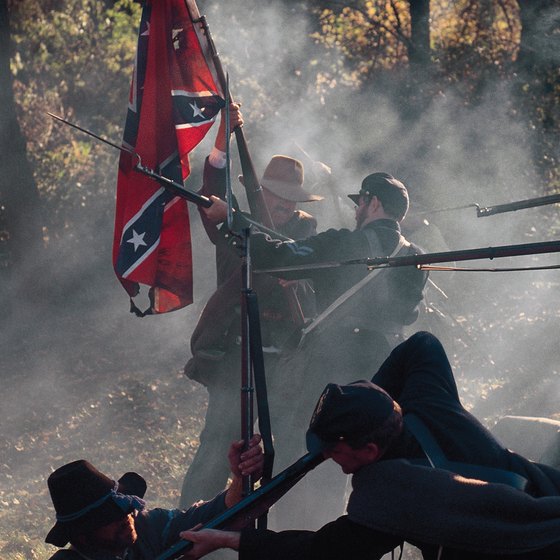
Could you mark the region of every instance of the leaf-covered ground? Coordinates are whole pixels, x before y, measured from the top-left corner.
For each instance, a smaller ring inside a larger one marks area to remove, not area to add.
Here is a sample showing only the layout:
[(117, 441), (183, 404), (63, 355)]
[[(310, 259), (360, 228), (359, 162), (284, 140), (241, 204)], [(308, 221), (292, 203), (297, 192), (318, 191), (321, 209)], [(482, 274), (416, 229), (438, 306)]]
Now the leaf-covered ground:
[[(183, 324), (197, 315), (195, 310), (181, 312), (180, 318), (149, 318), (140, 321), (124, 313), (112, 315), (105, 310), (79, 311), (61, 307), (39, 314), (34, 310), (20, 316), (12, 312), (3, 324), (2, 349), (2, 401), (0, 407), (3, 437), (0, 443), (0, 557), (5, 560), (46, 559), (56, 550), (42, 541), (52, 523), (53, 514), (46, 486), (47, 475), (63, 463), (85, 456), (104, 471), (116, 477), (128, 470), (138, 470), (148, 481), (147, 501), (164, 507), (176, 505), (184, 472), (194, 453), (203, 422), (206, 394), (203, 388), (182, 375), (191, 326)], [(453, 361), (463, 402), (490, 426), (503, 414), (536, 415), (560, 418), (560, 388), (558, 335), (560, 324), (560, 289), (556, 274), (531, 275), (512, 286), (507, 276), (479, 276), (462, 280), (462, 291), (449, 300), (432, 295), (433, 310), (412, 327), (433, 330), (443, 341)], [(141, 338), (139, 328), (153, 333), (151, 342)], [(480, 296), (481, 282), (485, 285), (485, 297)]]

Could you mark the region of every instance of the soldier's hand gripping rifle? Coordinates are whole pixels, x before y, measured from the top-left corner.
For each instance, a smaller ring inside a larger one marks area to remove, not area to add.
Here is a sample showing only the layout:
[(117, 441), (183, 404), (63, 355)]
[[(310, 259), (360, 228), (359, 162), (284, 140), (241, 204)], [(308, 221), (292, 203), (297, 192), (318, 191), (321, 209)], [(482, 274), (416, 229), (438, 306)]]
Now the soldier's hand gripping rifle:
[[(203, 526), (203, 528), (238, 530), (247, 526), (263, 514), (311, 470), (324, 461), (324, 457), (320, 453), (308, 453), (248, 496)], [(192, 547), (191, 541), (181, 540), (158, 556), (155, 560), (168, 560), (180, 558)]]

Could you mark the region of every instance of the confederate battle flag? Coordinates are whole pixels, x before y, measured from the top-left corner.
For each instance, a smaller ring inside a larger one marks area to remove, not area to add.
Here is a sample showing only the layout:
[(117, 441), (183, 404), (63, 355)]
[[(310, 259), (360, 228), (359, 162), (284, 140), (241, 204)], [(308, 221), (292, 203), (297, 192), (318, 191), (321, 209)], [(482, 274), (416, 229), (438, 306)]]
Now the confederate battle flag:
[[(189, 153), (205, 136), (224, 104), (222, 93), (212, 67), (208, 63), (192, 22), (184, 0), (148, 0), (144, 7), (140, 26), (136, 60), (122, 145), (138, 154), (143, 165), (182, 185), (189, 174)], [(140, 314), (164, 313), (192, 304), (192, 256), (187, 201), (168, 192), (155, 181), (135, 170), (136, 157), (122, 151), (119, 165), (113, 255), (113, 265), (118, 278), (131, 298), (139, 293), (141, 283), (149, 287), (150, 308), (143, 313), (132, 303), (132, 309)]]

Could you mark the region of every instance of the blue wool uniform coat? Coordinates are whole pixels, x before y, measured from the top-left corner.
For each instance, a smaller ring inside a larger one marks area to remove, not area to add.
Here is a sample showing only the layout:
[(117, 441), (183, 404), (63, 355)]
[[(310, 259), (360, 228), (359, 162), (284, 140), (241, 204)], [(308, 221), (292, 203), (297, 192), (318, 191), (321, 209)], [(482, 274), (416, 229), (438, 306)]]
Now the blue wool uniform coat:
[(423, 420), (449, 460), (513, 471), (528, 479), (527, 492), (521, 492), (503, 484), (491, 484), (461, 477), (447, 470), (429, 468), (416, 463), (423, 455), (420, 445), (406, 429), (379, 462), (365, 466), (353, 475), (351, 494), (346, 515), (315, 531), (288, 531), (276, 533), (270, 531), (244, 530), (241, 537), (240, 560), (279, 560), (284, 557), (293, 560), (377, 559), (404, 542), (409, 542), (421, 549), (425, 560), (437, 559), (439, 545), (444, 545), (443, 560), (553, 560), (560, 558), (560, 471), (534, 463), (504, 448), (481, 423), (462, 407), (448, 359), (439, 341), (428, 332), (419, 332), (395, 348), (372, 379), (401, 404), (404, 414), (413, 412)]

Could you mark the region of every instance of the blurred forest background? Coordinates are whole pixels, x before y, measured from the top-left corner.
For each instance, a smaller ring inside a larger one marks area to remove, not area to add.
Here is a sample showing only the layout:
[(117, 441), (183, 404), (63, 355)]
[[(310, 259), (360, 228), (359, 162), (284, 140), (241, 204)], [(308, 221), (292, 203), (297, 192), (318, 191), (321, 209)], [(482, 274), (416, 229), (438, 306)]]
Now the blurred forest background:
[[(42, 542), (53, 518), (44, 480), (53, 468), (82, 456), (116, 477), (127, 470), (138, 470), (149, 480), (148, 500), (164, 506), (175, 505), (184, 471), (197, 444), (206, 399), (204, 389), (183, 376), (182, 368), (189, 355), (188, 341), (198, 315), (215, 284), (213, 248), (204, 235), (195, 209), (191, 212), (195, 278), (195, 304), (169, 315), (138, 319), (128, 313), (128, 302), (111, 269), (111, 251), (118, 152), (48, 117), (48, 110), (118, 143), (123, 131), (141, 7), (131, 0), (0, 0), (0, 361), (2, 385), (0, 463), (0, 556), (5, 559), (46, 558), (55, 550)], [(474, 204), (483, 206), (560, 193), (560, 0), (359, 0), (355, 1), (237, 0), (199, 0), (200, 11), (206, 15), (236, 98), (242, 101), (246, 135), (258, 171), (274, 153), (287, 153), (305, 162), (307, 188), (325, 196), (325, 201), (307, 209), (320, 219), (320, 229), (353, 225), (351, 206), (345, 195), (356, 191), (363, 176), (374, 171), (387, 171), (404, 180), (410, 191), (413, 206), (406, 226), (411, 238), (431, 251), (559, 239), (560, 219), (556, 205), (477, 219)], [(543, 415), (560, 419), (559, 362), (560, 290), (557, 270), (510, 273), (433, 273), (427, 308), (418, 326), (441, 335), (455, 364), (464, 402), (490, 426), (503, 414)], [(186, 186), (199, 188), (202, 163), (215, 134), (215, 129), (191, 157), (193, 169)], [(491, 265), (541, 266), (558, 264), (557, 256), (544, 256), (492, 261)], [(432, 211), (459, 206), (468, 208), (441, 212)]]

